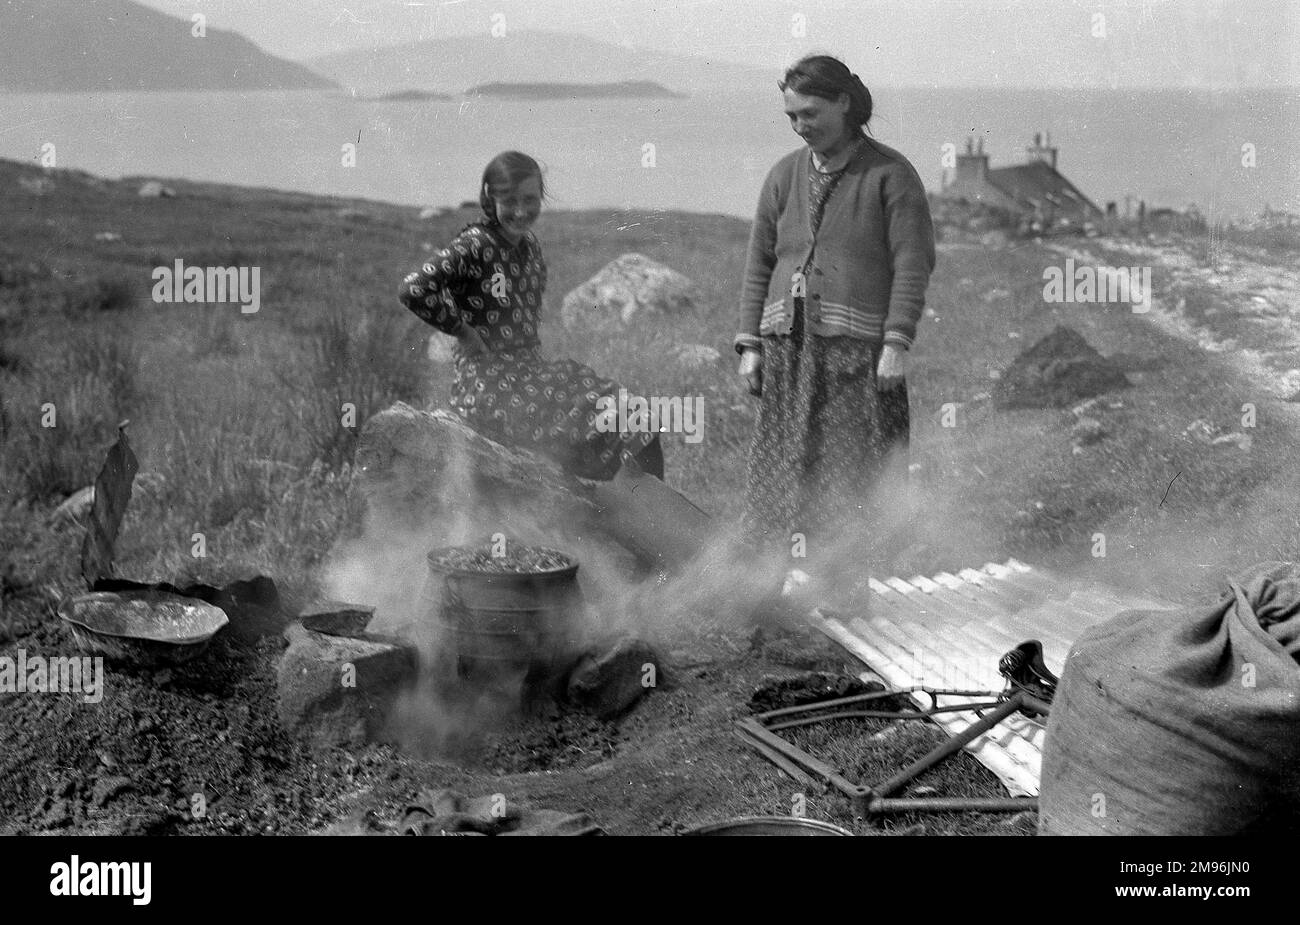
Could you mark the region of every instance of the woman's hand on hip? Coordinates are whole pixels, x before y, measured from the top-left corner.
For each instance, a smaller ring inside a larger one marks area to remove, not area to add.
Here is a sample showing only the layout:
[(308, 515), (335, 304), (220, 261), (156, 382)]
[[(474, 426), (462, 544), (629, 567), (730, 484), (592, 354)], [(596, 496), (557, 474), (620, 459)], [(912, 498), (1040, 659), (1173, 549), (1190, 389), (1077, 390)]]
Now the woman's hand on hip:
[(488, 355), (490, 351), (479, 332), (473, 327), (466, 323), (458, 337), (467, 356)]
[(877, 391), (888, 391), (904, 384), (906, 375), (906, 351), (892, 344), (885, 344), (881, 352), (877, 370)]
[(751, 395), (761, 396), (762, 386), (762, 355), (760, 351), (752, 348), (745, 348), (742, 353), (739, 366), (738, 373), (745, 381)]

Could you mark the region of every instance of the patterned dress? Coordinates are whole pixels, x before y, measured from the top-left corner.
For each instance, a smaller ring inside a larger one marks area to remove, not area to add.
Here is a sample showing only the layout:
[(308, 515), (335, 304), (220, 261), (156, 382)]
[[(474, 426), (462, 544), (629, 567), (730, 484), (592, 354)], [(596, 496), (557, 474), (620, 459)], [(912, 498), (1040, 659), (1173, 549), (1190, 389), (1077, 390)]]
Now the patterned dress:
[(404, 278), (400, 298), (403, 304), (424, 321), (447, 334), (458, 335), (466, 324), (473, 326), (490, 350), (488, 355), (470, 355), (461, 340), (453, 348), (456, 376), (451, 389), (451, 408), (475, 429), (502, 442), (536, 448), (559, 462), (572, 473), (590, 479), (611, 479), (626, 459), (658, 451), (658, 434), (597, 430), (597, 401), (603, 396), (618, 397), (619, 384), (572, 360), (545, 361), (539, 353), (538, 325), (547, 273), (539, 243), (531, 232), (513, 245), (490, 223), (476, 223), (465, 228), (448, 246), (434, 253), (420, 269)]
[[(871, 518), (871, 496), (891, 462), (904, 461), (909, 437), (909, 409), (906, 383), (881, 394), (876, 388), (876, 370), (883, 345), (844, 336), (822, 337), (804, 332), (804, 299), (794, 298), (793, 329), (789, 335), (762, 337), (762, 393), (748, 461), (746, 510), (742, 521), (746, 535), (760, 548), (791, 550), (794, 533), (806, 536), (809, 557), (816, 555), (818, 541)], [(810, 225), (815, 236), (826, 206), (843, 171), (825, 174), (810, 163), (809, 187)]]

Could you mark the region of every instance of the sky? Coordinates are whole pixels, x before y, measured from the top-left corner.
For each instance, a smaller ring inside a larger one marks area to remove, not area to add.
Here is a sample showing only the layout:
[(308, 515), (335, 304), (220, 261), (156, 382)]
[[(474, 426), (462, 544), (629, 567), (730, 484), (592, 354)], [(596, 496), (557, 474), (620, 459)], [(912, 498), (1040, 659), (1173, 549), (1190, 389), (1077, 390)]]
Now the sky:
[(661, 0), (144, 0), (146, 5), (187, 19), (195, 12), (204, 12), (210, 27), (237, 30), (271, 53), (295, 60), (348, 49), (379, 47), (427, 38), (489, 33), (494, 28), (573, 32), (611, 43), (704, 56), (775, 70), (813, 49), (841, 55), (870, 83), (942, 86), (1163, 86), (1216, 88), (1300, 86), (1300, 0)]

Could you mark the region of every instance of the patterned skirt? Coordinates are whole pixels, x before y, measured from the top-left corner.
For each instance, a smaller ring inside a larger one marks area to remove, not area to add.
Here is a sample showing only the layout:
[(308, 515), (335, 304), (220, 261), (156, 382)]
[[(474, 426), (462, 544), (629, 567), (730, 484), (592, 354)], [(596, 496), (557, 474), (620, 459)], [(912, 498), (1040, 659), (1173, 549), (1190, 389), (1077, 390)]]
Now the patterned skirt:
[(884, 393), (876, 391), (876, 370), (882, 346), (847, 337), (822, 338), (797, 329), (789, 336), (763, 338), (762, 393), (748, 461), (746, 510), (742, 523), (747, 540), (757, 549), (791, 551), (794, 533), (805, 535), (811, 557), (817, 540), (870, 520), (873, 495), (887, 475), (905, 474), (909, 429), (909, 409), (906, 383)]
[(601, 377), (588, 367), (568, 359), (552, 361), (542, 359), (535, 347), (477, 357), (456, 356), (456, 377), (451, 390), (451, 408), (473, 428), (503, 443), (536, 449), (560, 463), (568, 471), (583, 478), (605, 480), (612, 478), (627, 458), (637, 456), (658, 440), (658, 433), (601, 431), (596, 428), (598, 398), (618, 395), (619, 383)]

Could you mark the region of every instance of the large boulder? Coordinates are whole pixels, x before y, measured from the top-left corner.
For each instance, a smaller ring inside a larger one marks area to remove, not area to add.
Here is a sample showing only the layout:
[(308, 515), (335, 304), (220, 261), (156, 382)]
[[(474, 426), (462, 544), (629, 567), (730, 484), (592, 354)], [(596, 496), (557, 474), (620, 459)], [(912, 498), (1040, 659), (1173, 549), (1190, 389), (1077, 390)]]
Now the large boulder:
[(414, 648), (393, 640), (370, 638), (346, 638), (315, 633), (295, 623), (284, 632), (290, 644), (281, 659), (277, 674), (279, 719), (285, 728), (319, 746), (355, 746), (380, 738), (398, 695), (416, 680), (417, 656)]
[(671, 316), (694, 310), (694, 283), (687, 277), (668, 267), (639, 254), (628, 253), (609, 263), (590, 279), (566, 295), (561, 306), (561, 318), (566, 325), (603, 329), (626, 326), (635, 320), (641, 322), (650, 314)]

